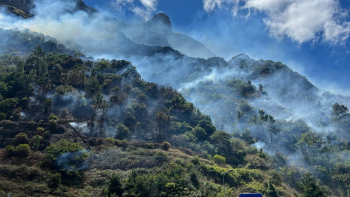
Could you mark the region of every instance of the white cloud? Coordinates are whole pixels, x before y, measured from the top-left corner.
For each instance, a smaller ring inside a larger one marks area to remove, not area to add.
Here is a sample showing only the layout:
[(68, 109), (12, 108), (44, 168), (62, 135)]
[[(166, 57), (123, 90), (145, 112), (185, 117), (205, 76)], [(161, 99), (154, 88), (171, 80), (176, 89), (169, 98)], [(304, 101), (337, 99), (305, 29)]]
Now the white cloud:
[(222, 7), (220, 6), (228, 0), (203, 0), (204, 5), (204, 9), (208, 12), (212, 12), (216, 6), (220, 8)]
[(148, 20), (152, 15), (157, 10), (158, 0), (137, 0), (140, 2), (141, 6), (136, 5), (135, 1), (138, 1), (136, 0), (114, 0), (112, 4), (118, 10), (120, 10), (126, 8), (135, 13), (135, 14), (140, 16), (146, 20)]
[(133, 0), (114, 0), (113, 5), (116, 7), (114, 8), (121, 9), (122, 9), (122, 6), (126, 6), (128, 4), (132, 4), (133, 2)]
[(294, 41), (301, 43), (309, 41), (316, 41), (321, 34), (324, 41), (329, 41), (333, 43), (342, 43), (349, 37), (350, 29), (350, 23), (344, 19), (348, 16), (348, 12), (341, 8), (341, 6), (338, 0), (203, 0), (204, 8), (207, 12), (212, 12), (215, 8), (228, 7), (232, 10), (233, 15), (235, 16), (239, 9), (247, 9), (250, 11), (256, 11), (266, 14), (266, 16), (263, 20), (273, 37), (279, 38), (288, 37)]
[(144, 6), (148, 8), (155, 9), (157, 5), (158, 1), (157, 3), (157, 0), (140, 0), (140, 1), (143, 5)]

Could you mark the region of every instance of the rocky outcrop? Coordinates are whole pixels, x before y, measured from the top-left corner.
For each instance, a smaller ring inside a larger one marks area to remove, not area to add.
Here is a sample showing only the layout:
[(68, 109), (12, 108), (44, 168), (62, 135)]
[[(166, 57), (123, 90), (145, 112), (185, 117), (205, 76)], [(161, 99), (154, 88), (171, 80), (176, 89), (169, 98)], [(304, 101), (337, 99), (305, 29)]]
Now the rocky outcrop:
[[(34, 7), (33, 0), (0, 0), (0, 6), (6, 7), (8, 11), (9, 11), (17, 15), (17, 16), (21, 16), (24, 18), (28, 18), (33, 16), (31, 12), (31, 11)], [(59, 0), (62, 1), (76, 1), (76, 7), (72, 9), (75, 11), (81, 10), (91, 14), (97, 11), (96, 10), (92, 8), (87, 6), (82, 0)]]

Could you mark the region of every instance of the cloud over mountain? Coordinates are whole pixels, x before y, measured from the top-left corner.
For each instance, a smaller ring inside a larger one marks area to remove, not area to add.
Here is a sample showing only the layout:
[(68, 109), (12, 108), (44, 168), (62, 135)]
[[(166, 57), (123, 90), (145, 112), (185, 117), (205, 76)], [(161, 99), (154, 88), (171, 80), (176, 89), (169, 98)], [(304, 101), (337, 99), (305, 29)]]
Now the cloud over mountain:
[(263, 14), (263, 20), (272, 37), (280, 39), (284, 37), (287, 37), (294, 41), (301, 43), (311, 41), (323, 40), (335, 44), (343, 43), (348, 38), (350, 30), (349, 22), (346, 20), (348, 16), (348, 12), (341, 7), (338, 0), (203, 0), (205, 12), (206, 11), (210, 13), (216, 8), (223, 8), (223, 7), (232, 9), (233, 16), (235, 16), (239, 10), (248, 10), (248, 17), (252, 14), (260, 13)]
[(141, 0), (137, 1), (133, 0), (114, 0), (112, 4), (117, 10), (120, 10), (126, 8), (135, 13), (135, 14), (140, 16), (146, 20), (150, 19), (150, 18), (157, 8), (158, 0)]

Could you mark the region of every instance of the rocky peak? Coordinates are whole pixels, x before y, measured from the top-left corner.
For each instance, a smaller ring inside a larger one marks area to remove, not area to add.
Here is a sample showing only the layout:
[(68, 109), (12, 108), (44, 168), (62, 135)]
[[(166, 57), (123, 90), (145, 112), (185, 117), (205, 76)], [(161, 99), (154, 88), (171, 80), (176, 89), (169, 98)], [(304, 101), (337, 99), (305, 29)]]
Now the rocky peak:
[(155, 15), (151, 20), (147, 22), (148, 28), (152, 31), (154, 31), (158, 33), (165, 34), (172, 32), (172, 25), (169, 16), (163, 13), (159, 13)]

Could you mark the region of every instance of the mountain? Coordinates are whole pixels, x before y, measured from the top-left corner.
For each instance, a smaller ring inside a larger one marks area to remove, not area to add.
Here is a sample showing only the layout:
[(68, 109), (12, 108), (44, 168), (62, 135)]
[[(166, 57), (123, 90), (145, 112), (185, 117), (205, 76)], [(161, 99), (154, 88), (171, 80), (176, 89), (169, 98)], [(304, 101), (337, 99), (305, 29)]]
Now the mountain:
[(176, 50), (191, 57), (196, 57), (205, 58), (216, 57), (213, 53), (201, 43), (194, 39), (186, 35), (179, 33), (173, 31), (171, 21), (167, 15), (163, 13), (159, 13), (154, 16), (151, 20), (143, 24), (126, 24), (123, 28), (122, 32), (133, 41), (137, 43), (152, 46), (167, 46), (171, 47)]
[[(222, 131), (217, 131), (213, 125), (210, 117), (204, 114), (173, 88), (160, 85), (143, 80), (133, 63), (123, 60), (98, 60), (74, 57), (64, 53), (72, 51), (63, 46), (59, 48), (49, 48), (50, 52), (45, 51), (38, 45), (25, 57), (15, 57), (9, 54), (0, 57), (1, 78), (0, 125), (0, 194), (4, 195), (5, 191), (15, 195), (26, 196), (40, 195), (49, 196), (111, 196), (115, 193), (135, 193), (140, 196), (153, 196), (179, 194), (186, 196), (199, 194), (203, 191), (212, 196), (220, 193), (222, 172), (232, 168), (235, 173), (226, 177), (227, 184), (236, 190), (227, 189), (227, 193), (234, 195), (247, 191), (267, 192), (268, 181), (274, 182), (274, 187), (278, 187), (280, 196), (290, 196), (295, 190), (286, 184), (274, 181), (273, 177), (275, 172), (270, 166), (267, 155), (257, 149), (248, 149), (244, 141), (231, 138), (229, 134)], [(8, 30), (6, 36), (14, 34), (16, 38), (24, 38), (30, 35)], [(124, 180), (114, 173), (130, 177)], [(24, 179), (21, 185), (16, 184), (17, 179)], [(20, 39), (22, 44), (26, 44), (26, 39)], [(195, 144), (204, 144), (203, 148)], [(260, 182), (256, 189), (256, 181)], [(239, 167), (233, 169), (230, 165)]]
[[(0, 6), (6, 7), (8, 11), (13, 13), (24, 18), (28, 18), (33, 16), (33, 14), (31, 12), (31, 10), (35, 7), (33, 3), (33, 0), (0, 0)], [(76, 2), (76, 5), (74, 9), (72, 10), (81, 10), (91, 14), (97, 11), (96, 10), (87, 6), (86, 5), (82, 0), (61, 0), (64, 1), (71, 1)]]
[[(173, 31), (171, 19), (161, 12), (148, 22), (134, 24), (111, 18), (92, 16), (83, 28), (82, 34), (77, 37), (70, 32), (58, 31), (65, 40), (27, 30), (0, 30), (0, 71), (0, 196), (10, 192), (22, 196), (187, 196), (223, 196), (222, 178), (226, 171), (234, 170), (225, 175), (229, 196), (236, 196), (242, 193), (262, 193), (266, 196), (344, 196), (348, 194), (350, 140), (348, 97), (333, 94), (313, 85), (309, 80), (282, 63), (269, 60), (255, 60), (244, 54), (234, 56), (229, 62), (219, 57), (212, 57), (207, 49), (197, 41)], [(204, 53), (195, 55), (196, 50)], [(23, 184), (17, 185), (19, 179)]]

